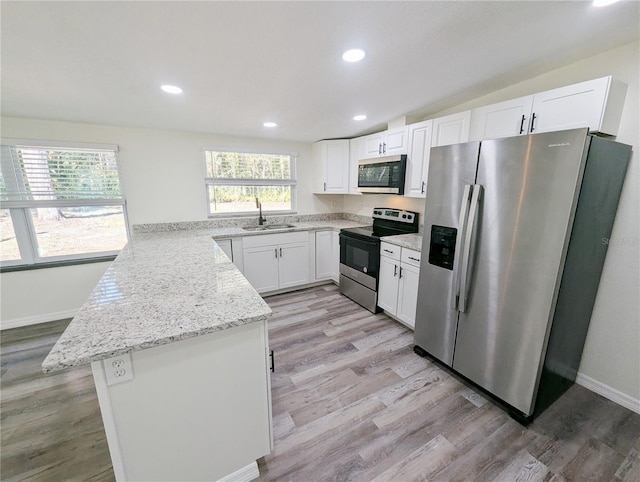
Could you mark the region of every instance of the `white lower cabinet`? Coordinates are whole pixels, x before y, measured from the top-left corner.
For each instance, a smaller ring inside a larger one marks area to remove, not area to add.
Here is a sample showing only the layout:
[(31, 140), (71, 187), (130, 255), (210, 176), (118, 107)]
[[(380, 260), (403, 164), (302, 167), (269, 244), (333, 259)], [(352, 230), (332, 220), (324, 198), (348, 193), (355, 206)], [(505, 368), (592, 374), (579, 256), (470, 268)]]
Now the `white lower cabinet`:
[(329, 278), (337, 282), (339, 275), (339, 234), (337, 231), (327, 230), (325, 231), (317, 231), (315, 234), (315, 276), (316, 280), (320, 280)]
[(309, 282), (309, 247), (308, 232), (297, 232), (267, 235), (251, 236), (243, 238), (243, 253), (244, 275), (251, 284), (258, 292), (263, 293), (305, 284)]
[(403, 248), (383, 242), (381, 248), (378, 295), (378, 306), (390, 315), (394, 317), (413, 329), (415, 321), (418, 292), (418, 284), (421, 254), (419, 251)]

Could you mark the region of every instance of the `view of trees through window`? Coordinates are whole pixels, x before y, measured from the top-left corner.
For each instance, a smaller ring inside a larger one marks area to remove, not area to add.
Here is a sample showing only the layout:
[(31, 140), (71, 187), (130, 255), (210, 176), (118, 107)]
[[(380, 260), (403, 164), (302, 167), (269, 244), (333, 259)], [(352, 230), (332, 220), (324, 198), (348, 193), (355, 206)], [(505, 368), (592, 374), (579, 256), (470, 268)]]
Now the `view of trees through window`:
[(292, 199), (295, 186), (294, 161), (291, 155), (214, 151), (205, 151), (207, 194), (210, 214), (228, 213), (257, 212), (256, 197), (261, 201), (263, 212), (274, 211), (289, 211), (293, 210)]

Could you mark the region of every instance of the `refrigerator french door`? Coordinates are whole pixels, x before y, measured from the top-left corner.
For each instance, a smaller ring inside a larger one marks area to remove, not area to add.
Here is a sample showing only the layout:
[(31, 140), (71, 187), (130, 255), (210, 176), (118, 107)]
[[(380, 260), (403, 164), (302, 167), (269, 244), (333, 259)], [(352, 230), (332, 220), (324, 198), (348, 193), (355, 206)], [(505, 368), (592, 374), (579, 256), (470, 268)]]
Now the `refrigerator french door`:
[[(567, 387), (553, 377), (559, 373), (562, 380), (574, 381), (593, 302), (581, 294), (586, 290), (594, 299), (606, 249), (601, 240), (609, 236), (630, 152), (629, 146), (590, 137), (586, 128), (432, 148), (424, 220), (423, 253), (429, 253), (421, 267), (415, 335), (416, 352), (425, 351), (508, 405), (520, 419), (533, 416), (541, 379), (558, 386), (545, 387), (544, 397), (547, 402)], [(588, 157), (589, 151), (597, 151), (602, 144), (606, 154)], [(581, 280), (581, 271), (589, 272), (589, 279)], [(607, 220), (598, 226), (598, 217)], [(579, 197), (583, 207), (577, 210)], [(558, 306), (564, 314), (558, 317)], [(574, 254), (568, 257), (571, 246)], [(615, 156), (610, 155), (612, 145)]]

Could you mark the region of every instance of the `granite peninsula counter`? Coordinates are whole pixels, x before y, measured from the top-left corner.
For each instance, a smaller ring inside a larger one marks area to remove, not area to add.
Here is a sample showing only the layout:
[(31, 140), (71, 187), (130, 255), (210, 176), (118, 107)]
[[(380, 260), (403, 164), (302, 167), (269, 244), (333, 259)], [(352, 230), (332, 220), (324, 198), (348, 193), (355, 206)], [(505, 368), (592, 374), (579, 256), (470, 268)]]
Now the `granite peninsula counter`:
[(272, 311), (213, 239), (211, 229), (136, 233), (114, 261), (43, 363), (43, 370), (48, 372), (90, 363), (94, 379), (116, 480), (223, 480), (248, 481), (260, 476), (256, 460), (271, 452), (273, 444), (267, 319)]
[(135, 235), (130, 243), (124, 248), (99, 282), (87, 301), (65, 331), (43, 363), (43, 371), (48, 372), (89, 363), (133, 351), (142, 350), (206, 334), (263, 319), (272, 312), (270, 308), (212, 239), (211, 229), (194, 231), (172, 231)]

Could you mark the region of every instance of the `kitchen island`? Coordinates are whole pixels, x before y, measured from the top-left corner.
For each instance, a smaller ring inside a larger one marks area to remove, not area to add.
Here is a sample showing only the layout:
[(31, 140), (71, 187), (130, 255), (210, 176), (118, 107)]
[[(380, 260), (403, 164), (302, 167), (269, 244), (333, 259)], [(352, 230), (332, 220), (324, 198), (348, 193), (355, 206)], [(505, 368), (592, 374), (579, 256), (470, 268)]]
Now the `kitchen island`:
[(117, 257), (43, 363), (45, 372), (91, 363), (115, 475), (118, 480), (218, 480), (228, 477), (234, 480), (251, 480), (259, 475), (255, 460), (271, 452), (272, 445), (271, 412), (267, 318), (272, 311), (213, 240), (208, 230), (137, 234)]

